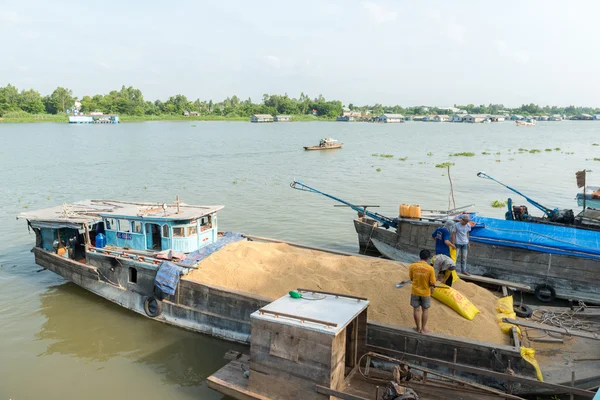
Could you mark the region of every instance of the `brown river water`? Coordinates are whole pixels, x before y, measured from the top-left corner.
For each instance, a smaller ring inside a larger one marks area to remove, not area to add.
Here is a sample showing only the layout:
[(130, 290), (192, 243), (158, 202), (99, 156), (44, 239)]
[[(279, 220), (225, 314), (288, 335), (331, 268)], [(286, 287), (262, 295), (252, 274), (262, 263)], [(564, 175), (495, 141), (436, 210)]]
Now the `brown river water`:
[[(296, 178), (318, 189), (359, 204), (377, 204), (379, 213), (396, 217), (399, 203), (421, 204), (424, 209), (447, 209), (449, 196), (448, 176), (434, 165), (448, 161), (456, 163), (451, 170), (457, 206), (476, 204), (474, 208), (490, 216), (503, 217), (504, 210), (490, 207), (492, 201), (505, 199), (512, 194), (498, 184), (475, 177), (480, 169), (527, 194), (548, 207), (576, 207), (575, 170), (592, 169), (587, 182), (600, 186), (600, 161), (600, 145), (600, 122), (594, 121), (539, 122), (535, 127), (516, 127), (514, 123), (479, 124), (425, 123), (386, 124), (348, 123), (295, 123), (255, 124), (236, 122), (155, 122), (112, 125), (24, 124), (0, 124), (0, 393), (0, 400), (45, 399), (224, 399), (206, 387), (205, 378), (226, 363), (221, 356), (229, 349), (243, 350), (241, 346), (159, 323), (116, 306), (35, 265), (30, 252), (35, 240), (23, 221), (14, 220), (19, 212), (84, 199), (97, 198), (142, 201), (174, 201), (176, 194), (189, 204), (224, 204), (218, 228), (353, 252), (359, 250), (352, 223), (355, 212), (334, 206), (334, 202), (324, 197), (291, 189), (288, 184)], [(326, 135), (344, 142), (343, 149), (324, 152), (304, 152), (301, 147), (315, 144)], [(449, 157), (457, 152), (475, 152), (475, 157)], [(539, 154), (517, 149), (540, 149)], [(389, 159), (372, 154), (393, 154)], [(513, 194), (514, 203), (525, 203)]]

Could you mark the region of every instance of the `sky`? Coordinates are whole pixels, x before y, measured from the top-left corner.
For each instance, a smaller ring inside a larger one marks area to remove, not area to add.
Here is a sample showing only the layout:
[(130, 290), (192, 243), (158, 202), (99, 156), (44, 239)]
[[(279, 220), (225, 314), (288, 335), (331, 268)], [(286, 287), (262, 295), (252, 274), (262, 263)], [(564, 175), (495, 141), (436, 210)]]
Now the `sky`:
[(480, 1), (308, 0), (300, 1), (278, 0), (161, 1), (115, 0), (72, 2), (40, 0), (0, 0), (0, 87), (10, 83), (21, 89), (33, 88), (46, 95), (59, 86), (71, 88), (75, 96), (107, 93), (124, 85), (141, 89), (146, 100), (165, 99), (179, 93), (193, 99), (220, 101), (229, 96), (260, 101), (265, 93), (298, 96), (303, 92), (313, 98), (321, 94), (327, 99), (338, 99), (346, 104), (424, 105), (485, 104), (496, 103), (511, 107), (523, 104), (600, 106), (600, 80), (597, 76), (600, 65), (600, 1)]

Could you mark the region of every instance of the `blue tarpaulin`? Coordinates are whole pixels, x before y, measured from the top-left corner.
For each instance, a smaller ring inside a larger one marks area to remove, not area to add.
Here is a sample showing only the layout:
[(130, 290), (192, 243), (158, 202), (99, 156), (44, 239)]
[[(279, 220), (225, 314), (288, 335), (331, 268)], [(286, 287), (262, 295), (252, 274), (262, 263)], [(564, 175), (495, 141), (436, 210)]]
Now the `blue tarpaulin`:
[(184, 260), (178, 264), (182, 265), (187, 265), (192, 266), (196, 264), (200, 261), (227, 245), (244, 239), (241, 233), (229, 232), (225, 232), (222, 237), (219, 238), (217, 242), (210, 244), (187, 255), (185, 260)]
[(159, 267), (157, 274), (155, 278), (155, 286), (162, 290), (165, 293), (169, 295), (174, 295), (180, 276), (189, 270), (188, 268), (184, 268), (167, 261), (164, 261)]
[(501, 246), (516, 247), (548, 253), (576, 256), (600, 260), (600, 232), (572, 227), (530, 222), (513, 221), (481, 217), (475, 214), (471, 214), (472, 221), (476, 224), (472, 228), (470, 237), (472, 241)]

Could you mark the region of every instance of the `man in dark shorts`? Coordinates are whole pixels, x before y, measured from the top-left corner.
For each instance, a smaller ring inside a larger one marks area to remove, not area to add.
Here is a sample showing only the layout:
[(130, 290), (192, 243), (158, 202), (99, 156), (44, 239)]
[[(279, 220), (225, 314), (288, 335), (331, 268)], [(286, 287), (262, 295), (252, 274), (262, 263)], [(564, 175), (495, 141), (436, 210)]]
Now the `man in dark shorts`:
[(412, 282), (410, 303), (414, 310), (414, 317), (417, 332), (422, 333), (429, 333), (426, 328), (428, 316), (428, 310), (431, 305), (431, 296), (436, 280), (434, 269), (429, 263), (429, 259), (431, 258), (431, 254), (429, 250), (423, 249), (419, 253), (420, 260), (410, 265), (409, 270), (409, 277)]

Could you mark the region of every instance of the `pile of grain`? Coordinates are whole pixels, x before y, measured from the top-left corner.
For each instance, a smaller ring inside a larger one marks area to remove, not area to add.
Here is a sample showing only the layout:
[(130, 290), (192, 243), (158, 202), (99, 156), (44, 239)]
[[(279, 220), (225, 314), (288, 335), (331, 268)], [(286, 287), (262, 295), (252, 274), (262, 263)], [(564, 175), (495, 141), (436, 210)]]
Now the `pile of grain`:
[[(252, 242), (239, 242), (229, 245), (205, 259), (186, 278), (202, 283), (211, 284), (275, 299), (299, 287), (364, 297), (370, 299), (369, 320), (408, 327), (414, 327), (412, 308), (409, 303), (410, 284), (398, 290), (394, 284), (408, 279), (408, 265), (367, 257), (342, 256), (321, 252), (301, 249), (284, 244)], [(471, 321), (467, 320), (445, 305), (433, 299), (429, 314), (428, 329), (434, 332), (500, 344), (508, 344), (508, 337), (502, 333), (495, 319), (496, 296), (485, 289), (461, 280), (452, 286), (468, 298), (481, 312)]]

